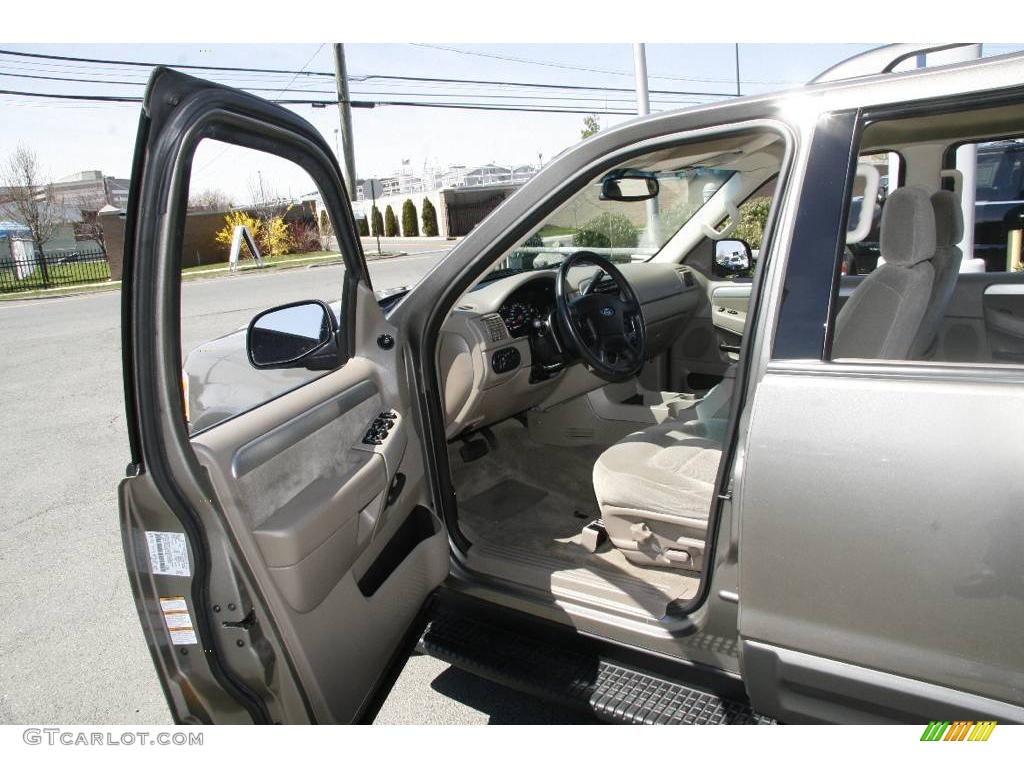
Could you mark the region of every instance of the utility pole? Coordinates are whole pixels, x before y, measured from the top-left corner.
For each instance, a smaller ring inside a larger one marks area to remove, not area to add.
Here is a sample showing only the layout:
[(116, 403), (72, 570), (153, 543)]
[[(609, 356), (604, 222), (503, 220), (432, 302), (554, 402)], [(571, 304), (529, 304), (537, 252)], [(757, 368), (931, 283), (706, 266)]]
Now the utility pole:
[(348, 85), (348, 81), (343, 44), (337, 43), (333, 45), (335, 66), (340, 125), (340, 135), (342, 146), (342, 170), (347, 191), (351, 200), (357, 200), (354, 149), (354, 138), (352, 132), (351, 107)]
[(736, 84), (736, 95), (737, 97), (741, 96), (740, 72), (739, 51), (739, 44), (735, 42), (734, 46), (735, 62)]
[(648, 85), (648, 77), (646, 63), (645, 48), (645, 44), (641, 43), (637, 43), (633, 45), (634, 59), (635, 83), (637, 106), (637, 114), (641, 116), (648, 115), (650, 111)]
[[(647, 68), (646, 64), (645, 43), (636, 43), (633, 48), (634, 59), (635, 84), (637, 107), (637, 114), (644, 117), (650, 113), (650, 109)], [(647, 247), (656, 248), (660, 245), (658, 234), (658, 202), (653, 198), (646, 201), (647, 224), (645, 238)]]

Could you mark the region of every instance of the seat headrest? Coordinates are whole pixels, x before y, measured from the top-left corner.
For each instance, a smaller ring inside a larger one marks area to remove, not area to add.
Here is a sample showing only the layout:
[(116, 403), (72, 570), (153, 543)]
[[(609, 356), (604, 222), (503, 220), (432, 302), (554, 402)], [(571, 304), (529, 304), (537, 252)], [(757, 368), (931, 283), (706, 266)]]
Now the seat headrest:
[(931, 199), (936, 222), (936, 236), (937, 246), (944, 247), (957, 245), (963, 237), (964, 224), (962, 208), (959, 200), (953, 191), (941, 190), (932, 195)]
[(901, 266), (910, 266), (931, 258), (935, 253), (936, 241), (935, 215), (929, 193), (924, 188), (913, 186), (898, 189), (888, 196), (884, 204), (881, 223), (880, 250), (886, 263)]

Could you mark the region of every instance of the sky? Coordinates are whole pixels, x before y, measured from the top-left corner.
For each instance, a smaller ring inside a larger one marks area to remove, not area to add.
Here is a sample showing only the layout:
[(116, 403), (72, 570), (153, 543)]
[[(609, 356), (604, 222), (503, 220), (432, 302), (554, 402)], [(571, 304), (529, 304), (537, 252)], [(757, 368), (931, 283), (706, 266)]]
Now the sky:
[[(626, 88), (634, 87), (632, 44), (430, 44), (350, 44), (345, 46), (353, 99), (459, 101), (454, 94), (475, 94), (477, 103), (498, 103), (508, 88), (415, 83), (361, 79), (373, 75), (434, 77)], [(531, 164), (546, 161), (579, 140), (584, 115), (380, 106), (374, 109), (352, 109), (357, 175), (363, 177), (390, 175), (406, 160), (414, 172), (425, 165)], [(115, 177), (129, 176), (139, 112), (138, 104), (87, 103), (0, 94), (0, 159), (7, 157), (20, 142), (34, 149), (49, 177), (56, 179), (83, 170), (100, 170)], [(3, 50), (116, 60), (330, 72), (334, 70), (331, 44), (35, 45), (0, 43)], [(142, 95), (149, 68), (23, 58), (0, 53), (0, 89), (63, 94)], [(874, 44), (742, 44), (739, 49), (741, 90), (745, 96), (798, 86), (838, 61), (869, 48)], [(646, 51), (651, 90), (734, 93), (736, 73), (733, 44), (648, 44)], [(248, 189), (258, 167), (282, 193), (298, 195), (310, 191), (303, 174), (278, 166), (267, 168), (244, 150), (201, 146), (193, 167), (193, 189), (222, 189), (239, 202), (248, 202)], [(334, 99), (331, 77), (212, 72), (192, 73), (235, 86), (266, 89), (258, 94), (267, 97)], [(635, 110), (633, 93), (609, 91), (597, 95), (575, 91), (532, 91), (531, 103), (585, 109)], [(289, 107), (312, 123), (336, 147), (337, 108)], [(652, 95), (652, 112), (716, 100), (723, 96)], [(985, 55), (1024, 49), (1023, 45), (985, 45)], [(629, 118), (622, 115), (599, 116), (602, 128)], [(103, 84), (40, 79), (49, 77), (103, 80)]]

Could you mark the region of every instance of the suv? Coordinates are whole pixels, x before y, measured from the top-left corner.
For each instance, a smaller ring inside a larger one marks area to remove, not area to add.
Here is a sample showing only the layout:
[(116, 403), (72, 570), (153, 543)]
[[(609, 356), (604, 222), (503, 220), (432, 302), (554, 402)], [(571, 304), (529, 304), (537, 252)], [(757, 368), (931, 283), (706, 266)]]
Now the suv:
[[(371, 720), (405, 659), (415, 648), (486, 677), (619, 722), (908, 722), (976, 719), (1024, 722), (1024, 572), (1020, 427), (1024, 417), (1024, 271), (961, 273), (962, 205), (945, 186), (960, 144), (1024, 136), (1024, 57), (1008, 56), (897, 74), (891, 69), (920, 50), (899, 44), (842, 63), (803, 89), (635, 119), (564, 152), (490, 215), (408, 291), (375, 297), (337, 161), (317, 129), (290, 111), (238, 91), (158, 68), (148, 86), (136, 150), (125, 242), (123, 356), (131, 460), (119, 493), (124, 550), (139, 615), (173, 715), (179, 723), (327, 723)], [(208, 139), (279, 156), (306, 171), (318, 187), (346, 266), (336, 284), (319, 277), (321, 295), (258, 311), (244, 330), (195, 347), (182, 377), (183, 300), (179, 277), (192, 159)], [(881, 175), (867, 158), (897, 151), (904, 162), (878, 220), (881, 260), (867, 275), (842, 275), (845, 250), (871, 236), (876, 212), (851, 201), (876, 199)], [(195, 379), (229, 406), (191, 425), (182, 410), (198, 406)], [(739, 210), (766, 196), (771, 202), (764, 228), (752, 233)], [(590, 232), (588, 245), (553, 245), (574, 228)], [(751, 278), (721, 273), (750, 268), (751, 244), (759, 250)], [(1005, 257), (1019, 262), (1020, 237), (1007, 238)]]

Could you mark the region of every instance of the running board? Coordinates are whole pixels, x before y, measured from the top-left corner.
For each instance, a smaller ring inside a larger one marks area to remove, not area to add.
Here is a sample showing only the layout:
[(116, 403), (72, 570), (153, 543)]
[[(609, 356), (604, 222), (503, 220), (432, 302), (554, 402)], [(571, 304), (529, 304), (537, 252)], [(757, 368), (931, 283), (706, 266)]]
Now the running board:
[(576, 710), (587, 712), (605, 722), (627, 724), (772, 724), (771, 719), (753, 712), (745, 702), (732, 701), (714, 693), (622, 665), (602, 657), (542, 641), (492, 624), (443, 611), (434, 614), (418, 644), (419, 651), (486, 679)]

